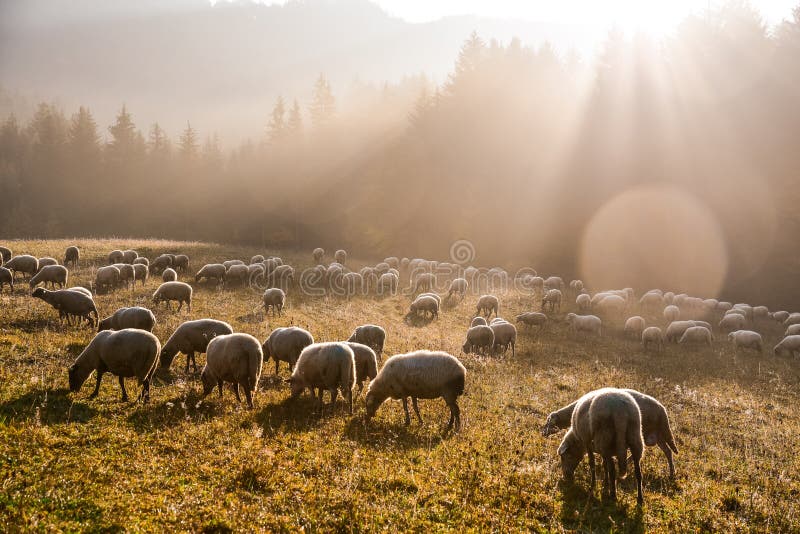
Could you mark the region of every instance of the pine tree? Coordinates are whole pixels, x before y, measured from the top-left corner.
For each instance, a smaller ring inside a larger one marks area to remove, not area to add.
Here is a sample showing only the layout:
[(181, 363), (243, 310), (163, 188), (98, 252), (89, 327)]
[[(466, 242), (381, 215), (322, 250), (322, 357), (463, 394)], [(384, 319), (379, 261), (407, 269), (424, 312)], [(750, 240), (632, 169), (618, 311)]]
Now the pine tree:
[(100, 140), (97, 125), (89, 109), (81, 106), (78, 111), (72, 116), (68, 136), (69, 149), (73, 158), (79, 161), (96, 158), (100, 151)]
[(320, 74), (314, 86), (310, 111), (312, 125), (316, 128), (321, 128), (329, 124), (335, 114), (336, 106), (335, 98), (332, 93), (330, 85), (324, 74)]
[(472, 78), (485, 58), (487, 53), (487, 47), (485, 43), (478, 35), (476, 31), (473, 31), (469, 38), (463, 44), (456, 62), (454, 72), (450, 74), (447, 89), (451, 94), (457, 91), (460, 85), (465, 83)]
[(302, 113), (298, 102), (295, 98), (289, 113), (289, 115), (286, 127), (288, 137), (294, 140), (301, 139), (303, 132), (303, 126)]
[(165, 132), (158, 123), (154, 123), (151, 127), (148, 136), (148, 148), (152, 159), (163, 159), (169, 156), (171, 149), (171, 143)]
[(179, 151), (183, 159), (188, 161), (196, 158), (199, 146), (197, 138), (198, 136), (196, 131), (192, 128), (191, 124), (187, 121), (187, 125), (180, 137), (179, 147)]
[(285, 109), (285, 105), (283, 97), (279, 96), (274, 107), (269, 121), (267, 134), (269, 142), (273, 144), (281, 142), (286, 137)]

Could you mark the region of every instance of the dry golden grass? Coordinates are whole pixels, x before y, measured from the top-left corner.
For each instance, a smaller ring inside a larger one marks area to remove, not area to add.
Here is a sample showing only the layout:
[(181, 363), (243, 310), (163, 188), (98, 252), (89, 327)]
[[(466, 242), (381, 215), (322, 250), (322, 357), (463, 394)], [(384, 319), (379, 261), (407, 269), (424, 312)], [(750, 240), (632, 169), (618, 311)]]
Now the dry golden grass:
[[(88, 328), (60, 327), (54, 310), (30, 296), (22, 283), (13, 296), (2, 293), (0, 308), (0, 531), (296, 531), (429, 530), (564, 531), (742, 531), (787, 532), (800, 530), (800, 407), (800, 362), (754, 354), (735, 355), (726, 341), (716, 341), (712, 350), (667, 348), (663, 354), (647, 354), (613, 327), (600, 339), (569, 339), (563, 321), (553, 320), (540, 335), (521, 329), (516, 358), (494, 359), (460, 355), (461, 341), (474, 309), (475, 296), (441, 314), (440, 319), (419, 328), (403, 323), (409, 297), (339, 299), (306, 297), (293, 290), (283, 317), (264, 321), (259, 294), (246, 288), (222, 291), (197, 287), (192, 312), (174, 313), (158, 307), (156, 334), (163, 342), (184, 319), (215, 317), (263, 340), (273, 327), (295, 324), (308, 328), (318, 341), (344, 339), (358, 323), (374, 322), (388, 329), (386, 355), (420, 348), (441, 349), (460, 356), (468, 370), (467, 393), (460, 401), (464, 426), (458, 435), (441, 438), (447, 411), (442, 401), (421, 401), (425, 424), (405, 427), (399, 402), (386, 402), (369, 428), (363, 425), (363, 397), (350, 417), (343, 402), (319, 418), (308, 397), (288, 403), (288, 390), (267, 363), (253, 412), (236, 403), (229, 390), (221, 401), (215, 393), (196, 409), (200, 387), (197, 377), (183, 374), (183, 355), (154, 382), (151, 404), (122, 403), (116, 379), (106, 377), (98, 399), (88, 400), (89, 383), (77, 394), (68, 393), (66, 368), (94, 335)], [(637, 510), (632, 477), (622, 483), (617, 504), (604, 501), (589, 491), (586, 462), (579, 467), (575, 485), (562, 484), (556, 451), (561, 436), (543, 438), (538, 431), (548, 412), (595, 388), (608, 385), (634, 388), (659, 398), (669, 410), (680, 453), (676, 457), (677, 479), (670, 481), (661, 451), (648, 447), (644, 457), (645, 505)], [(76, 241), (83, 253), (82, 267), (71, 274), (71, 285), (87, 283), (110, 249), (132, 247), (149, 257), (171, 250), (189, 254), (194, 270), (207, 261), (248, 257), (267, 251), (220, 245), (115, 239)], [(103, 317), (121, 306), (148, 305), (160, 278), (132, 291), (122, 290), (96, 298)], [(13, 251), (60, 257), (68, 241), (11, 242)], [(501, 297), (501, 314), (509, 319), (522, 310), (537, 309), (530, 298), (510, 293)], [(283, 257), (298, 268), (308, 266), (311, 253), (283, 252)], [(771, 345), (783, 329), (776, 324), (759, 325)]]

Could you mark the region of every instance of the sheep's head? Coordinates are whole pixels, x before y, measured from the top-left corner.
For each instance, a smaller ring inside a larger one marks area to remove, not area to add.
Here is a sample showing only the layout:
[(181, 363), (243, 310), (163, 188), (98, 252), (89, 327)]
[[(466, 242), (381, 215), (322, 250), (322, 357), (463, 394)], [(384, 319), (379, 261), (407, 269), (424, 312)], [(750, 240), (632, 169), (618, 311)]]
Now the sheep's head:
[(365, 422), (369, 422), (369, 421), (375, 414), (382, 401), (374, 392), (368, 391), (365, 401), (366, 407), (366, 411)]
[(35, 298), (38, 298), (43, 299), (46, 294), (46, 290), (42, 288), (37, 288), (32, 292), (31, 296)]
[(565, 480), (572, 481), (574, 477), (574, 472), (583, 457), (583, 451), (574, 433), (570, 430), (564, 437), (558, 449), (558, 453), (561, 459), (562, 475)]
[(211, 393), (216, 385), (217, 385), (217, 381), (212, 377), (208, 369), (204, 368), (201, 373), (201, 381), (203, 385), (203, 395), (205, 396)]
[(76, 392), (81, 388), (82, 382), (77, 374), (77, 369), (75, 365), (73, 365), (68, 368), (68, 374), (69, 388), (72, 393)]
[(546, 437), (558, 432), (560, 429), (557, 423), (557, 413), (553, 412), (549, 414), (545, 423), (541, 430), (542, 436)]
[(468, 341), (464, 343), (464, 344), (462, 347), (462, 351), (466, 354), (470, 354), (471, 350), (471, 343)]
[(291, 397), (293, 398), (297, 397), (302, 394), (306, 387), (303, 380), (296, 376), (292, 375), (292, 376), (285, 380), (290, 385)]

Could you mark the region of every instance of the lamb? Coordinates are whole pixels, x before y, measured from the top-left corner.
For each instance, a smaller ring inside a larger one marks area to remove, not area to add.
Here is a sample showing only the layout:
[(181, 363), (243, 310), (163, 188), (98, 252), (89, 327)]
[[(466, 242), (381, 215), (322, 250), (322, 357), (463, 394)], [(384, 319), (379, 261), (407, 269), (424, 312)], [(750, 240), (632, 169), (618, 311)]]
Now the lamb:
[(108, 265), (112, 265), (118, 263), (122, 263), (124, 258), (123, 252), (120, 250), (114, 250), (109, 253), (107, 257)]
[(156, 323), (156, 319), (153, 313), (149, 309), (141, 307), (124, 307), (118, 309), (110, 316), (99, 322), (98, 327), (98, 331), (111, 330), (121, 330), (131, 328), (139, 329), (152, 332)]
[(428, 314), (431, 313), (431, 319), (438, 318), (439, 308), (439, 301), (431, 295), (421, 295), (410, 304), (410, 308), (408, 316), (417, 315), (421, 313), (423, 317), (427, 318)]
[(360, 395), (363, 390), (363, 384), (367, 379), (374, 380), (377, 375), (377, 358), (373, 349), (360, 343), (352, 342), (347, 342), (347, 345), (353, 350), (355, 367), (355, 381), (358, 386), (358, 391), (357, 395)]
[[(675, 474), (673, 459), (673, 452), (677, 454), (678, 449), (675, 443), (666, 409), (659, 401), (650, 396), (631, 389), (623, 389), (633, 397), (640, 410), (643, 435), (645, 446), (658, 446), (663, 452), (667, 460), (670, 476), (674, 478)], [(562, 429), (570, 429), (572, 416), (578, 400), (558, 410), (553, 412), (548, 415), (546, 422), (542, 429), (542, 435), (546, 437), (555, 433)]]
[(476, 315), (481, 315), (485, 312), (487, 320), (493, 312), (497, 316), (499, 312), (499, 299), (493, 295), (483, 295), (477, 300), (476, 311)]
[(171, 301), (178, 301), (179, 305), (177, 311), (181, 310), (184, 303), (187, 304), (188, 311), (191, 311), (191, 303), (193, 290), (191, 286), (183, 282), (175, 281), (162, 283), (153, 295), (153, 301), (156, 305), (160, 302), (164, 302), (171, 311)]
[(89, 398), (94, 398), (98, 395), (103, 374), (108, 372), (119, 377), (119, 382), (122, 393), (122, 401), (127, 401), (128, 397), (123, 378), (136, 377), (143, 388), (138, 398), (145, 402), (149, 401), (150, 385), (155, 369), (156, 359), (161, 349), (158, 338), (150, 332), (136, 329), (124, 329), (119, 331), (105, 331), (98, 333), (68, 369), (70, 391), (77, 393), (92, 371), (96, 371), (96, 386)]
[(195, 282), (200, 282), (200, 280), (204, 278), (208, 281), (213, 279), (217, 285), (221, 285), (224, 283), (227, 270), (223, 264), (206, 264), (195, 274)]
[(481, 325), (487, 326), (488, 324), (485, 318), (481, 316), (480, 316), (473, 318), (470, 324), (470, 328)]
[(650, 345), (655, 345), (659, 351), (663, 350), (664, 340), (661, 328), (654, 326), (643, 329), (641, 336), (641, 340), (643, 349), (647, 350)]
[(549, 308), (551, 312), (556, 312), (560, 311), (560, 307), (562, 299), (562, 292), (558, 289), (549, 289), (544, 295), (542, 299), (542, 304), (541, 306), (543, 311)]
[(737, 314), (731, 314), (723, 317), (720, 321), (718, 326), (723, 333), (730, 333), (738, 330), (742, 330), (746, 327), (747, 320), (744, 316)]
[(516, 320), (517, 322), (529, 327), (538, 326), (536, 327), (541, 327), (545, 325), (547, 321), (547, 317), (545, 314), (537, 312), (526, 312), (516, 316)]
[(371, 348), (375, 351), (379, 361), (381, 361), (382, 354), (384, 347), (386, 336), (385, 330), (381, 326), (370, 324), (357, 326), (347, 341), (363, 344)]
[(136, 281), (141, 281), (143, 287), (148, 278), (148, 266), (145, 264), (133, 264), (132, 267), (134, 271), (134, 286)]
[(320, 248), (315, 248), (312, 253), (312, 257), (314, 262), (318, 264), (322, 263), (325, 254), (324, 249)]
[(7, 284), (10, 288), (10, 292), (13, 293), (14, 289), (14, 279), (12, 271), (11, 271), (5, 267), (0, 267), (0, 291), (2, 291), (3, 286)]
[(290, 371), (293, 371), (300, 354), (304, 348), (314, 343), (314, 339), (310, 332), (301, 328), (292, 326), (277, 328), (272, 331), (262, 346), (265, 359), (271, 357), (275, 363), (275, 374), (278, 375), (279, 369), (279, 362), (283, 361), (288, 363)]
[(733, 342), (735, 351), (738, 351), (739, 348), (748, 348), (756, 350), (758, 352), (763, 352), (763, 340), (761, 335), (756, 332), (748, 330), (736, 330), (728, 334), (728, 339)]
[(793, 335), (800, 335), (800, 324), (795, 324), (793, 325), (789, 325), (786, 330), (784, 334), (784, 338), (785, 337)]
[(23, 275), (27, 275), (28, 279), (34, 276), (39, 270), (39, 262), (36, 257), (29, 255), (19, 255), (12, 258), (5, 263), (5, 267), (12, 272), (15, 277), (17, 273), (23, 273)]
[(355, 378), (355, 367), (354, 352), (347, 343), (335, 342), (327, 343), (315, 343), (304, 348), (299, 357), (291, 376), (287, 381), (290, 385), (292, 399), (298, 396), (307, 388), (311, 388), (313, 397), (314, 389), (318, 389), (318, 395), (320, 408), (324, 407), (323, 394), (324, 390), (328, 390), (331, 395), (331, 407), (335, 404), (339, 389), (348, 402), (349, 411), (352, 415), (353, 401), (352, 391)]
[(773, 351), (776, 356), (789, 356), (796, 357), (800, 356), (800, 335), (791, 335), (786, 337), (782, 340), (774, 347)]
[(457, 398), (465, 392), (466, 369), (455, 357), (445, 352), (419, 351), (396, 355), (389, 358), (376, 377), (371, 381), (366, 397), (366, 424), (375, 415), (378, 408), (387, 398), (402, 399), (406, 425), (410, 425), (410, 417), (406, 398), (411, 397), (416, 416), (422, 424), (422, 420), (416, 399), (432, 399), (442, 397), (450, 410), (450, 418), (447, 425), (447, 430), (452, 429), (454, 424), (457, 432), (461, 428), (460, 409), (457, 403)]
[(347, 258), (347, 254), (345, 250), (339, 250), (335, 251), (334, 258), (335, 261), (343, 266), (346, 265)]
[(257, 339), (246, 333), (233, 333), (216, 336), (208, 344), (207, 351), (206, 364), (201, 373), (201, 380), (203, 384), (203, 398), (213, 391), (216, 385), (219, 391), (219, 396), (222, 397), (223, 383), (227, 382), (232, 383), (232, 388), (238, 402), (242, 402), (238, 390), (243, 387), (249, 410), (253, 408), (253, 396), (257, 389), (263, 362), (263, 354), (261, 346)]
[(510, 345), (512, 351), (512, 357), (515, 357), (515, 346), (517, 334), (516, 326), (507, 322), (499, 322), (488, 325), (494, 333), (493, 352), (496, 354), (501, 347), (504, 354)]
[(0, 265), (7, 262), (11, 259), (13, 255), (12, 251), (8, 248), (6, 247), (0, 246)]
[(684, 332), (679, 341), (679, 344), (706, 344), (710, 347), (712, 344), (712, 334), (705, 326), (691, 326)]
[(279, 288), (270, 288), (265, 291), (263, 297), (263, 302), (265, 311), (265, 315), (268, 313), (271, 306), (273, 317), (277, 311), (278, 316), (282, 315), (282, 308), (285, 306), (286, 296), (283, 290)]
[(235, 280), (242, 286), (244, 286), (248, 283), (250, 271), (248, 266), (241, 264), (236, 264), (226, 268), (225, 279), (225, 285), (231, 285)]
[(61, 319), (65, 315), (69, 317), (70, 315), (85, 318), (89, 323), (91, 327), (95, 326), (99, 318), (96, 306), (92, 298), (82, 293), (73, 290), (63, 289), (51, 291), (41, 288), (35, 288), (31, 296), (40, 299), (49, 304), (58, 311)]
[(177, 271), (184, 272), (188, 271), (189, 267), (189, 257), (184, 254), (177, 254), (174, 259), (172, 267)]
[(627, 469), (627, 449), (631, 450), (637, 484), (637, 502), (640, 506), (643, 502), (642, 481), (640, 462), (644, 448), (640, 410), (634, 398), (623, 390), (607, 388), (584, 395), (578, 400), (572, 415), (572, 426), (563, 439), (557, 451), (561, 459), (563, 477), (568, 480), (573, 480), (575, 468), (587, 453), (591, 478), (591, 487), (595, 487), (595, 468), (594, 452), (597, 451), (603, 458), (605, 484), (611, 499), (616, 499), (616, 477), (614, 457), (617, 458), (620, 473), (625, 473)]
[(641, 335), (645, 328), (646, 324), (645, 319), (640, 316), (632, 316), (626, 320), (624, 327), (624, 335), (627, 337), (632, 337), (637, 340), (641, 338)]
[(112, 289), (119, 284), (120, 276), (120, 270), (111, 264), (110, 266), (100, 267), (97, 271), (95, 277), (95, 287), (98, 292)]
[(70, 246), (66, 248), (63, 263), (65, 266), (69, 264), (73, 267), (77, 268), (79, 263), (80, 253), (78, 246)]
[(59, 265), (49, 265), (39, 270), (39, 272), (31, 278), (29, 284), (31, 289), (44, 282), (45, 288), (49, 282), (54, 289), (57, 283), (61, 289), (67, 285), (68, 275), (68, 271), (66, 267)]
[(673, 305), (669, 305), (664, 308), (663, 313), (665, 320), (669, 323), (678, 320), (680, 316), (680, 310), (677, 306)]
[(185, 371), (189, 372), (190, 361), (193, 365), (195, 374), (197, 371), (197, 365), (194, 353), (205, 353), (210, 340), (219, 335), (233, 334), (233, 330), (230, 324), (222, 321), (211, 319), (199, 319), (182, 323), (172, 334), (164, 345), (160, 357), (160, 364), (163, 369), (168, 369), (179, 352), (187, 355)]
[(458, 295), (462, 299), (465, 297), (468, 289), (468, 283), (466, 279), (462, 278), (457, 278), (452, 280), (448, 289), (447, 298), (449, 298), (454, 295)]
[(170, 268), (166, 268), (162, 273), (162, 282), (170, 282), (177, 281), (177, 273), (174, 269)]
[(161, 272), (165, 269), (172, 266), (172, 259), (170, 255), (162, 254), (154, 259), (149, 266), (150, 272), (153, 274), (157, 274)]
[(462, 347), (462, 351), (466, 354), (474, 353), (487, 355), (490, 354), (494, 347), (494, 332), (491, 327), (484, 325), (478, 325), (470, 328), (467, 332), (465, 342)]
[(576, 298), (576, 304), (579, 310), (583, 312), (591, 310), (591, 297), (585, 293), (581, 293)]
[(577, 315), (573, 313), (569, 313), (566, 317), (567, 323), (569, 324), (571, 333), (575, 335), (579, 332), (585, 332), (601, 336), (602, 334), (602, 322), (600, 318), (594, 315)]

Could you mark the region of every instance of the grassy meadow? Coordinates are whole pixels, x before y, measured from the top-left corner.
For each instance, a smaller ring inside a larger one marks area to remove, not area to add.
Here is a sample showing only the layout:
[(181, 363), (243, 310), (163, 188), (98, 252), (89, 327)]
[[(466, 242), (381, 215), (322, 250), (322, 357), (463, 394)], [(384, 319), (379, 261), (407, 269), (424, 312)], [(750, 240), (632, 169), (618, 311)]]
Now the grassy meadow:
[[(800, 532), (800, 361), (773, 357), (771, 348), (785, 329), (772, 321), (756, 324), (770, 347), (764, 354), (735, 353), (723, 335), (708, 350), (668, 346), (663, 353), (644, 353), (637, 342), (623, 339), (621, 324), (605, 328), (603, 337), (571, 339), (562, 316), (573, 309), (574, 295), (568, 291), (565, 304), (540, 333), (520, 327), (516, 357), (494, 358), (462, 355), (460, 348), (478, 297), (471, 295), (426, 326), (412, 326), (403, 321), (410, 299), (405, 294), (381, 300), (308, 297), (292, 289), (283, 317), (264, 317), (259, 292), (246, 288), (220, 290), (195, 283), (192, 312), (156, 307), (156, 334), (163, 343), (183, 320), (207, 317), (222, 319), (263, 341), (275, 326), (298, 325), (310, 330), (317, 341), (343, 340), (361, 323), (378, 323), (388, 331), (384, 356), (421, 348), (444, 350), (458, 356), (468, 369), (466, 395), (460, 398), (463, 426), (459, 434), (442, 437), (448, 413), (443, 400), (419, 401), (425, 424), (404, 426), (401, 403), (388, 400), (366, 428), (362, 394), (351, 417), (341, 397), (335, 409), (315, 415), (309, 396), (290, 402), (284, 363), (277, 378), (271, 361), (264, 366), (254, 411), (238, 404), (228, 388), (221, 400), (215, 392), (197, 407), (201, 389), (199, 376), (184, 373), (185, 355), (178, 355), (169, 373), (157, 372), (149, 404), (122, 403), (116, 378), (106, 374), (99, 397), (89, 401), (93, 376), (76, 395), (68, 392), (66, 369), (95, 334), (87, 327), (59, 326), (57, 313), (42, 301), (30, 298), (27, 283), (20, 282), (12, 296), (4, 289), (0, 302), (0, 531), (97, 532), (421, 531), (762, 532)], [(538, 432), (548, 413), (601, 386), (631, 387), (654, 396), (667, 407), (680, 452), (675, 457), (677, 476), (671, 481), (662, 451), (648, 446), (643, 461), (645, 505), (637, 509), (633, 475), (620, 484), (616, 504), (601, 499), (600, 485), (591, 493), (585, 460), (578, 468), (574, 485), (562, 483), (556, 450), (563, 434), (544, 438)], [(82, 249), (82, 266), (70, 272), (70, 285), (88, 284), (109, 250), (131, 248), (152, 259), (164, 251), (190, 255), (191, 275), (204, 263), (237, 258), (247, 261), (255, 253), (280, 255), (299, 271), (311, 264), (311, 251), (293, 252), (208, 244), (121, 240), (4, 241), (14, 252), (61, 258), (68, 243)], [(150, 296), (162, 279), (158, 276), (132, 290), (121, 289), (95, 298), (102, 318), (122, 306), (150, 306)], [(539, 309), (538, 299), (510, 292), (501, 296), (501, 316), (511, 320), (519, 312)], [(381, 258), (353, 258), (352, 268), (374, 263)], [(128, 390), (134, 400), (140, 389), (129, 380)], [(664, 325), (661, 318), (647, 317), (649, 324)]]

